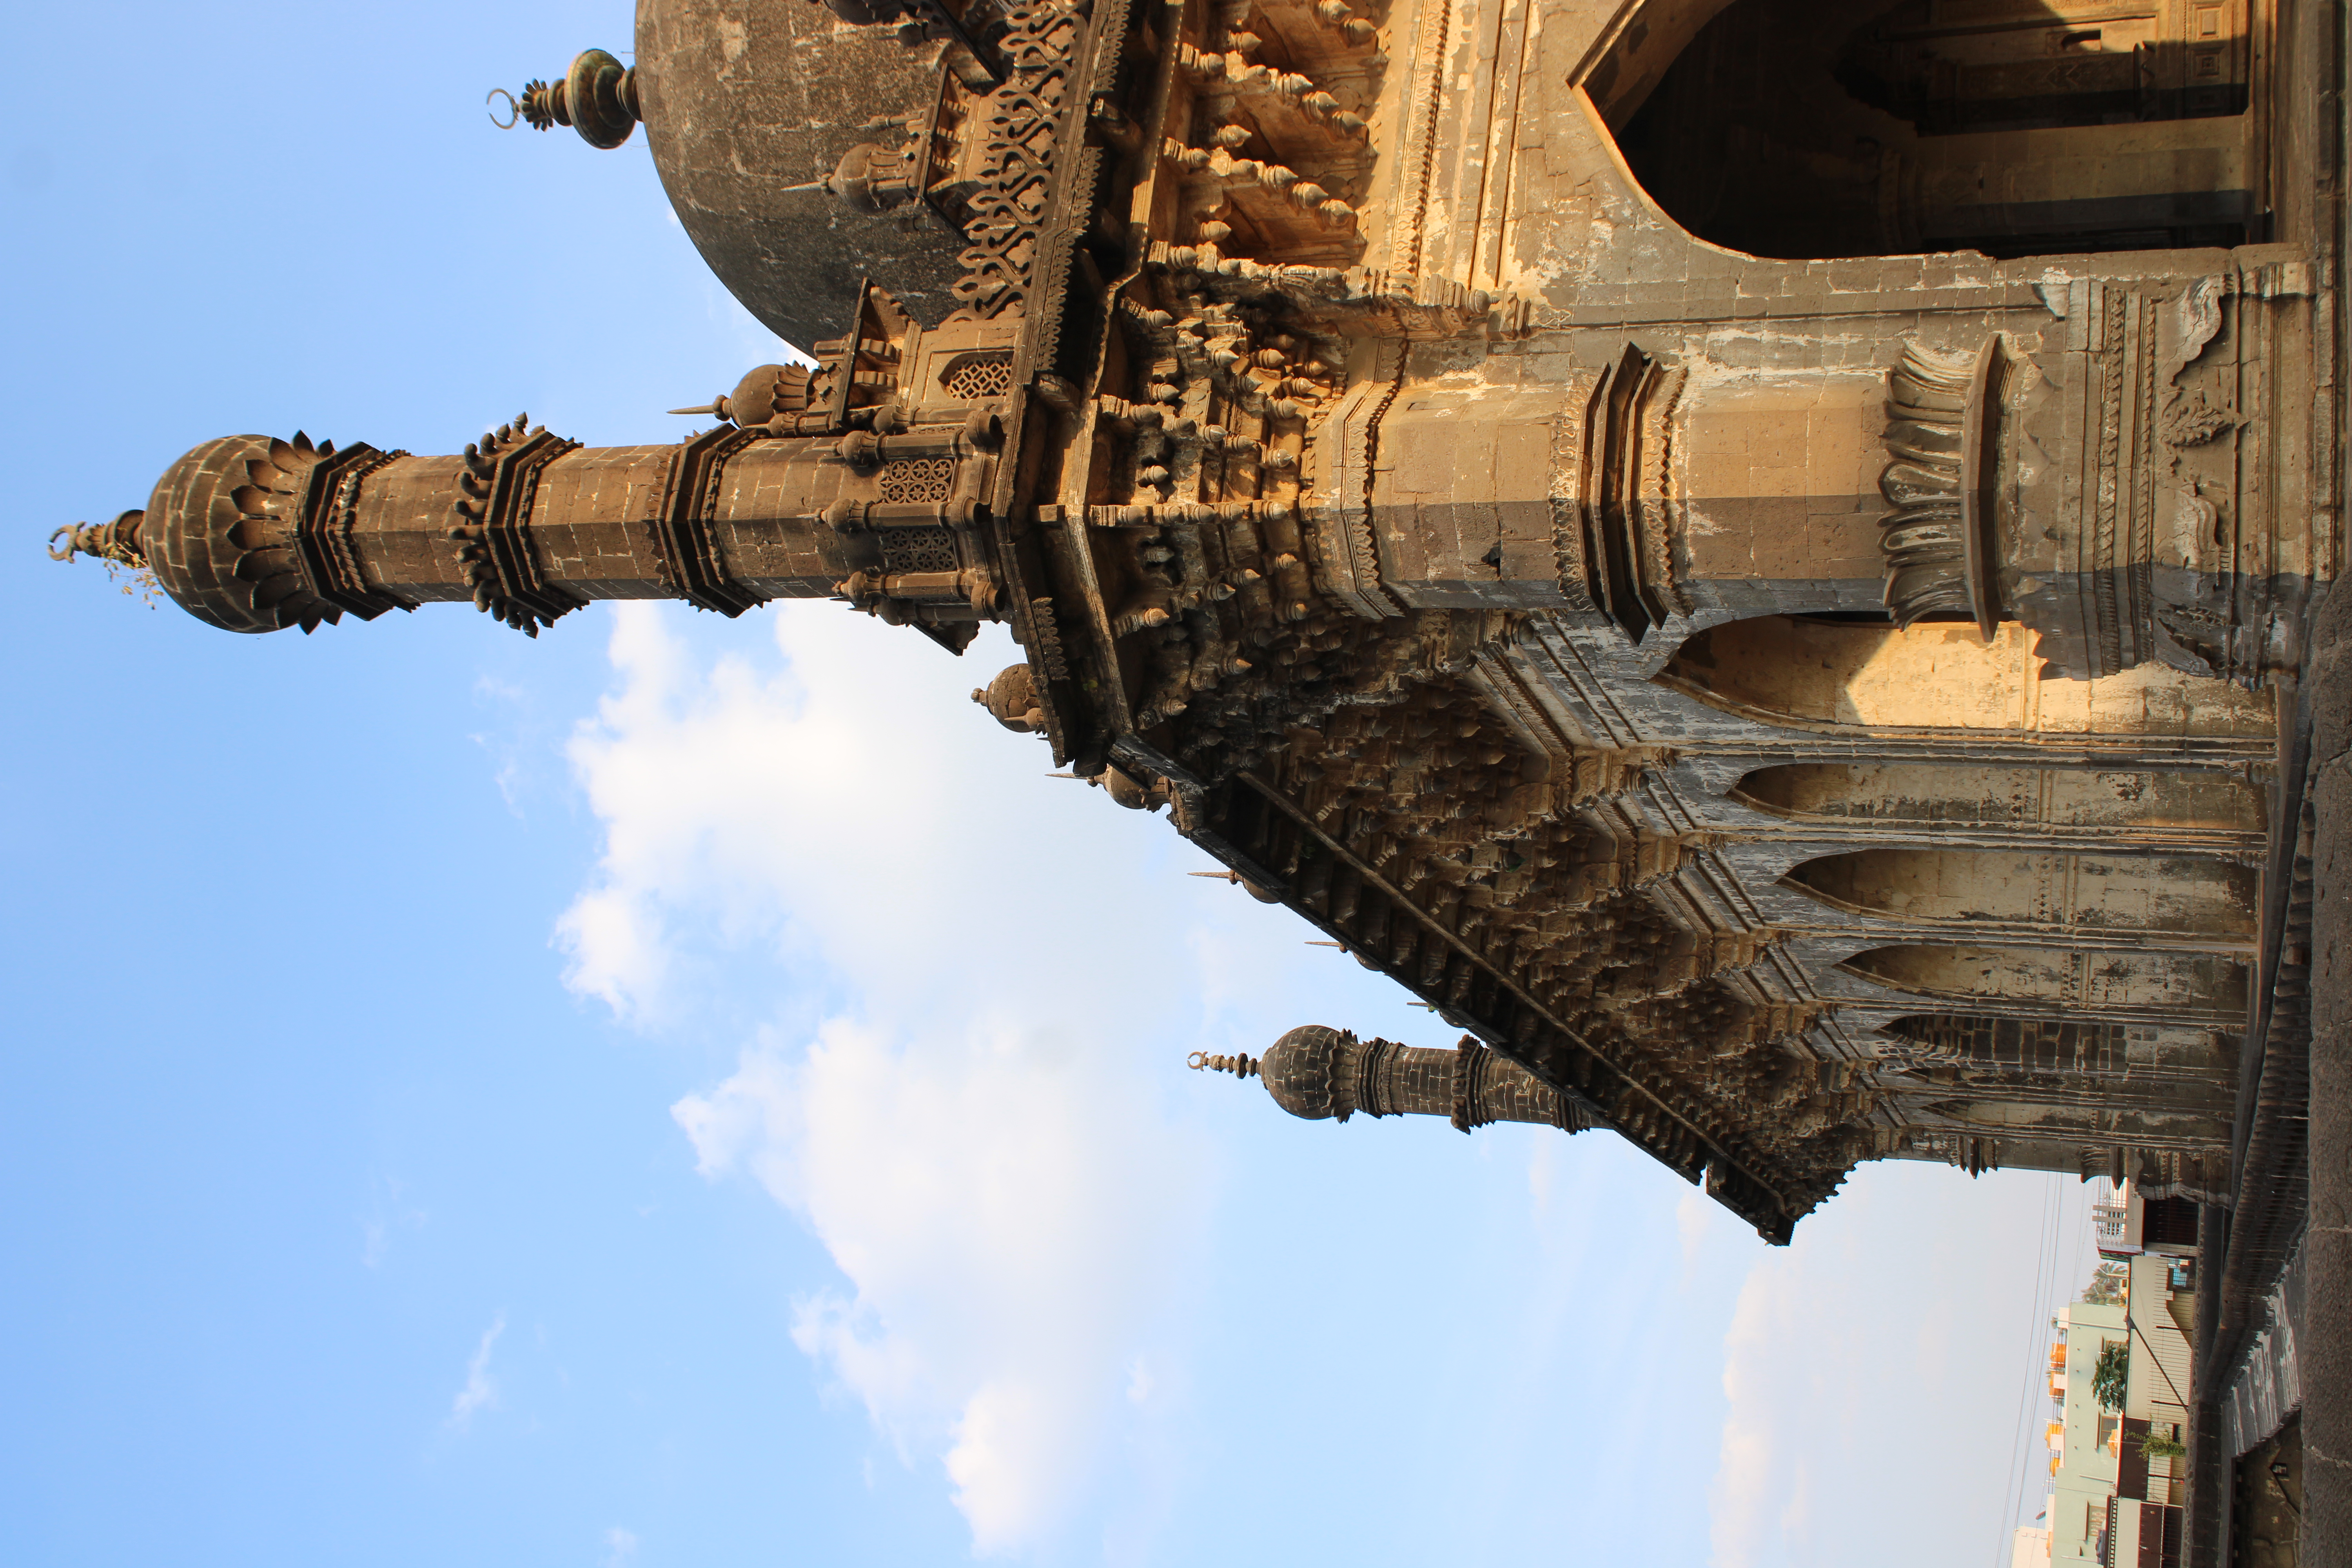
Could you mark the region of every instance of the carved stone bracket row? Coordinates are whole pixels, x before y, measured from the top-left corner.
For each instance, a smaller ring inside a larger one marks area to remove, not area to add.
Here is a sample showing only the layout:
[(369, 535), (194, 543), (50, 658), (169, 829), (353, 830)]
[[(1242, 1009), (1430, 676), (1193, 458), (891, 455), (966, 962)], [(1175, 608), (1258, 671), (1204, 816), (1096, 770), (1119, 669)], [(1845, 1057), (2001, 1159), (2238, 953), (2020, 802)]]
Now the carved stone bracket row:
[(530, 636), (587, 602), (574, 592), (544, 580), (528, 527), (541, 470), (550, 462), (581, 445), (530, 426), (527, 414), (467, 447), (448, 532), (478, 608)]
[(1633, 1064), (1612, 1061), (1488, 959), (1473, 941), (1451, 930), (1269, 787), (1247, 782), (1207, 792), (1202, 823), (1245, 878), (1293, 901), (1371, 967), (1388, 973), (1510, 1058), (1578, 1102), (1690, 1181), (1706, 1177), (1710, 1191), (1769, 1237), (1781, 1237), (1816, 1200), (1792, 1188), (1784, 1176), (1740, 1149), (1738, 1132), (1710, 1109), (1643, 1083)]

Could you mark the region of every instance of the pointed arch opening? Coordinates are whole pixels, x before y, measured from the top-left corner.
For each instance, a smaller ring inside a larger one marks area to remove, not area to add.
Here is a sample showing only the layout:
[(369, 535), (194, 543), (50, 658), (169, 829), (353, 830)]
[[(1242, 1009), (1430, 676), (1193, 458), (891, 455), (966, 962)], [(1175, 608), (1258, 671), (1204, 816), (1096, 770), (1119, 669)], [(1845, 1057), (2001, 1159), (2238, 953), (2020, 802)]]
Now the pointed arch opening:
[(1582, 80), (1637, 183), (1678, 225), (1707, 242), (1761, 257), (1796, 260), (1973, 249), (1997, 258), (2244, 244), (2265, 237), (2265, 195), (2252, 147), (2248, 0), (2126, 7), (2060, 0), (1650, 0), (1622, 24)]
[(2168, 941), (2212, 952), (2250, 951), (2254, 942), (2258, 874), (2252, 867), (2188, 857), (2029, 853), (1962, 849), (1888, 848), (1843, 853), (1803, 862), (1787, 874), (1785, 884), (1834, 910), (1921, 924), (1994, 926), (2095, 937)]
[(1655, 679), (1705, 702), (1775, 724), (1882, 730), (1931, 725), (1968, 730), (2000, 731), (2021, 728), (2025, 721), (2023, 691), (2030, 674), (2031, 633), (2019, 625), (2003, 625), (1989, 644), (1972, 625), (1920, 624), (1899, 629), (1883, 619), (1848, 621), (1778, 614), (1726, 623), (1698, 632), (1683, 643)]
[(2260, 850), (2267, 826), (2261, 792), (2242, 777), (2222, 773), (2074, 769), (2011, 765), (1869, 762), (1782, 763), (1750, 771), (1729, 793), (1730, 800), (1780, 820), (1885, 828), (1909, 836), (1944, 833), (2049, 837), (2093, 834), (2135, 846), (2252, 854)]
[(1868, 950), (1841, 963), (1838, 969), (1895, 994), (1996, 1004), (2035, 1013), (2061, 1010), (2121, 1020), (2193, 1024), (2225, 1028), (2242, 1023), (2246, 996), (2246, 966), (2242, 960), (2226, 955), (2151, 952), (2084, 952), (2027, 946), (1905, 945)]
[(1653, 680), (1716, 709), (1776, 727), (1929, 739), (1958, 731), (1991, 740), (1995, 733), (2077, 736), (2086, 747), (2128, 749), (2161, 734), (2180, 754), (2210, 764), (2267, 754), (2276, 734), (2271, 695), (2152, 663), (2086, 680), (2044, 680), (2032, 631), (2018, 623), (2001, 623), (1988, 642), (1972, 625), (1921, 621), (1906, 626), (1773, 614), (1717, 624), (1687, 637)]

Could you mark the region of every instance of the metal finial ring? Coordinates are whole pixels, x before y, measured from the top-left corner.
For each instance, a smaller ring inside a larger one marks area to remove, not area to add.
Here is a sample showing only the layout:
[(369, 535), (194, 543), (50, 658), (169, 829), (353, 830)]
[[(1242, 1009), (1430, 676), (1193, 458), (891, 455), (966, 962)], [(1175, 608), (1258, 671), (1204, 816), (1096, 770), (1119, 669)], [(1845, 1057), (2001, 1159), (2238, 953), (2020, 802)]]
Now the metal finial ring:
[(1194, 1050), (1188, 1055), (1186, 1061), (1189, 1068), (1194, 1070), (1202, 1070), (1209, 1066), (1209, 1056), (1205, 1051)]
[(503, 121), (499, 121), (493, 111), (488, 114), (492, 123), (501, 130), (512, 130), (521, 120), (521, 106), (513, 94), (506, 89), (494, 88), (486, 95), (485, 101), (486, 106), (501, 96), (506, 99), (509, 106), (509, 118)]

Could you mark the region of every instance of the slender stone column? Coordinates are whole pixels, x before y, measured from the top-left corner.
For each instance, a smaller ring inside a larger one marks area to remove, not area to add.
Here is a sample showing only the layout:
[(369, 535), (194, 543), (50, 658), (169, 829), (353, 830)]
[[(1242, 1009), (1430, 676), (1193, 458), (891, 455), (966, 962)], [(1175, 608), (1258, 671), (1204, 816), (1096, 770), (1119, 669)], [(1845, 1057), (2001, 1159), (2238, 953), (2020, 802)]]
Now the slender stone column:
[(471, 603), (530, 634), (598, 599), (679, 597), (730, 616), (772, 598), (839, 597), (921, 624), (977, 621), (992, 605), (973, 524), (992, 459), (960, 433), (795, 437), (725, 424), (677, 445), (588, 448), (520, 419), (446, 458), (244, 435), (215, 439), (189, 451), (162, 477), (146, 510), (75, 531), (60, 556), (84, 552), (148, 565), (174, 601), (204, 621), (232, 631), (264, 632), (446, 601)]
[(1581, 1131), (1596, 1123), (1581, 1108), (1466, 1034), (1453, 1051), (1412, 1047), (1382, 1039), (1360, 1040), (1350, 1032), (1307, 1025), (1287, 1032), (1260, 1058), (1192, 1054), (1190, 1067), (1260, 1077), (1276, 1103), (1297, 1117), (1345, 1121), (1359, 1111), (1372, 1116), (1410, 1114), (1445, 1116), (1462, 1131), (1499, 1121), (1525, 1121)]

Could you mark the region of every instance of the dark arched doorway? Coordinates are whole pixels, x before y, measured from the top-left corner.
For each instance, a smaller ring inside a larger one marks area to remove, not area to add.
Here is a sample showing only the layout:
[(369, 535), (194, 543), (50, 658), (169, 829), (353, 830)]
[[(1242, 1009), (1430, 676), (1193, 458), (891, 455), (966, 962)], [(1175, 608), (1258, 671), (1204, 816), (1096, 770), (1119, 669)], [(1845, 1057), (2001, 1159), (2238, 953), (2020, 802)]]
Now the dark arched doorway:
[[(2248, 147), (2246, 0), (2119, 6), (2071, 0), (1657, 0), (1623, 30), (1585, 79), (1637, 181), (1679, 225), (1709, 242), (1767, 258), (1813, 258), (1970, 249), (2001, 257), (2242, 244), (2262, 237), (2262, 201)], [(1658, 28), (1640, 24), (1654, 7)]]

